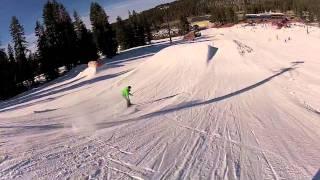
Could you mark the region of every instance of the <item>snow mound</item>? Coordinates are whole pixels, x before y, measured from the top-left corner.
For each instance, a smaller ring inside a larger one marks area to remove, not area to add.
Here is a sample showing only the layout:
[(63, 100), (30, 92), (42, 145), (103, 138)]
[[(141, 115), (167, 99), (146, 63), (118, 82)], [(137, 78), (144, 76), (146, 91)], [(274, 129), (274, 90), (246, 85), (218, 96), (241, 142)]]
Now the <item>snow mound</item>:
[(176, 67), (183, 69), (184, 67), (189, 68), (191, 64), (193, 67), (197, 67), (201, 66), (202, 67), (206, 66), (207, 63), (213, 56), (215, 54), (216, 48), (213, 47), (211, 43), (196, 43), (192, 44), (185, 44), (172, 46), (165, 49), (164, 49), (151, 58), (151, 60), (144, 64), (144, 65), (148, 67), (148, 69), (159, 68)]
[[(194, 88), (199, 80), (201, 75), (211, 71), (211, 67), (210, 63), (218, 51), (218, 49), (214, 47), (211, 42), (204, 42), (202, 43), (192, 43), (176, 45), (163, 49), (137, 68), (125, 78), (120, 81), (119, 86), (125, 86), (129, 84), (134, 86), (134, 89), (143, 89), (144, 95), (148, 95), (153, 96), (148, 92), (154, 92), (154, 88), (160, 88), (164, 91), (169, 91), (163, 93), (172, 94), (172, 92), (181, 93), (181, 87), (186, 88), (182, 91), (187, 91)], [(144, 83), (149, 81), (149, 84)]]

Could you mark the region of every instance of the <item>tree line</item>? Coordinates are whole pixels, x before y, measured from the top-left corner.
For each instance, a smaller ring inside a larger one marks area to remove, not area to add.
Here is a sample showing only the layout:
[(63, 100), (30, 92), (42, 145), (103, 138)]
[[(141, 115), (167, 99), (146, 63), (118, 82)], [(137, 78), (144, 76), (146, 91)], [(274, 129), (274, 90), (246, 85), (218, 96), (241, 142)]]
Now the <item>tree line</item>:
[(12, 17), (10, 28), (10, 33), (12, 37), (12, 42), (8, 45), (7, 50), (0, 48), (0, 99), (6, 99), (37, 85), (39, 81), (35, 81), (35, 77), (41, 78), (47, 81), (51, 80), (57, 77), (61, 74), (61, 67), (64, 67), (67, 71), (79, 64), (83, 64), (93, 60), (97, 60), (102, 54), (106, 57), (111, 58), (116, 55), (118, 51), (151, 43), (153, 32), (167, 27), (168, 22), (179, 21), (180, 34), (186, 34), (191, 29), (187, 17), (206, 15), (211, 15), (211, 22), (229, 23), (230, 22), (235, 23), (239, 21), (238, 16), (238, 12), (247, 13), (258, 13), (266, 11), (293, 11), (296, 16), (309, 22), (320, 21), (320, 0), (181, 0), (166, 4), (163, 4), (151, 9), (138, 13), (134, 11), (129, 12), (129, 18), (124, 20), (118, 17), (115, 23), (111, 24), (105, 11), (99, 4), (95, 2), (91, 3), (90, 12), (90, 20), (92, 27), (92, 31), (87, 28), (77, 12), (73, 12), (73, 19), (62, 4), (54, 0), (50, 0), (43, 6), (42, 20), (35, 23), (35, 34), (37, 38), (37, 48), (36, 52), (31, 52), (28, 48), (23, 26), (16, 17)]
[(76, 11), (73, 14), (73, 19), (62, 4), (54, 0), (50, 0), (43, 6), (42, 21), (37, 21), (35, 27), (35, 34), (37, 38), (37, 48), (36, 52), (31, 52), (28, 47), (23, 26), (15, 16), (11, 18), (10, 31), (12, 39), (7, 48), (7, 53), (4, 49), (0, 49), (0, 82), (1, 86), (0, 95), (0, 99), (6, 99), (37, 85), (40, 81), (35, 81), (35, 77), (41, 78), (46, 81), (52, 80), (60, 75), (62, 66), (67, 71), (79, 64), (84, 64), (92, 60), (97, 60), (102, 55), (108, 58), (112, 58), (118, 52), (118, 48), (125, 49), (146, 44), (151, 41), (151, 30), (147, 21), (146, 17), (140, 16), (134, 11), (129, 15), (129, 19), (124, 21), (119, 18), (117, 24), (110, 24), (106, 13), (102, 6), (95, 2), (92, 3), (90, 9), (90, 21), (92, 26), (92, 30), (88, 29)]
[(122, 20), (122, 18), (118, 16), (116, 22), (114, 26), (117, 32), (116, 34), (117, 40), (119, 44), (120, 49), (127, 49), (138, 46), (146, 45), (146, 44), (151, 42), (152, 38), (151, 28), (146, 16), (142, 15), (140, 15), (134, 11), (133, 12), (129, 12), (129, 18), (126, 20)]
[(226, 23), (228, 22), (235, 23), (239, 21), (237, 14), (240, 12), (243, 14), (250, 13), (261, 13), (267, 11), (279, 11), (284, 12), (289, 11), (293, 11), (296, 16), (304, 20), (311, 22), (320, 21), (320, 0), (179, 0), (171, 3), (160, 5), (156, 7), (141, 13), (148, 17), (149, 17), (149, 21), (153, 29), (159, 29), (165, 24), (166, 20), (166, 16), (164, 16), (165, 11), (163, 7), (168, 7), (166, 11), (167, 11), (170, 21), (174, 21), (184, 16), (192, 17), (193, 16), (211, 15), (211, 22), (221, 22)]

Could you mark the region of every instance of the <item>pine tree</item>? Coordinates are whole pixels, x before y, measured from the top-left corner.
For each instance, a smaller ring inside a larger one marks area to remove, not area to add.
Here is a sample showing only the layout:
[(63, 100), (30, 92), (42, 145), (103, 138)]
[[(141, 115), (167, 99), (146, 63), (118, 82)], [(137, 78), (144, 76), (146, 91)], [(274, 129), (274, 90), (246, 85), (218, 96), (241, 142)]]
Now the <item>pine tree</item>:
[(14, 52), (11, 45), (9, 43), (7, 48), (8, 54), (8, 60), (11, 62), (15, 62)]
[(189, 24), (188, 20), (186, 16), (181, 16), (180, 18), (179, 29), (180, 29), (179, 31), (181, 35), (183, 35), (187, 34), (190, 30), (190, 22)]
[(233, 8), (234, 7), (228, 6), (230, 7), (227, 7), (225, 11), (224, 10), (226, 17), (226, 22), (229, 22), (233, 23), (237, 22), (237, 16)]
[[(6, 62), (7, 62), (7, 58), (8, 59), (4, 49), (2, 48), (0, 48), (0, 61), (1, 63)], [(0, 45), (1, 47), (1, 43), (0, 41)]]
[(211, 22), (219, 23), (223, 24), (227, 22), (228, 21), (227, 19), (227, 15), (225, 9), (221, 7), (214, 6), (211, 11)]
[(50, 49), (52, 52), (52, 48), (51, 48), (47, 37), (46, 32), (43, 25), (38, 21), (37, 20), (35, 30), (35, 34), (37, 37), (37, 46), (36, 57), (37, 67), (39, 67), (38, 73), (41, 74), (45, 74), (48, 80), (53, 78), (57, 76), (57, 73), (55, 68), (56, 66), (54, 63), (53, 58), (54, 57), (50, 56)]
[(47, 72), (48, 79), (53, 79), (59, 75), (58, 68), (64, 66), (68, 69), (72, 68), (77, 62), (77, 52), (76, 35), (71, 18), (63, 5), (53, 0), (46, 3), (43, 10), (43, 15), (44, 29), (46, 49), (46, 57), (49, 59), (46, 59), (45, 68)]
[(0, 49), (0, 81), (1, 85), (0, 92), (0, 100), (2, 100), (6, 98), (7, 96), (7, 91), (6, 86), (7, 88), (6, 77), (6, 71), (8, 71), (4, 68), (7, 68), (7, 61), (8, 63), (7, 57), (3, 49)]
[(9, 44), (8, 43), (7, 51), (8, 57), (8, 61), (9, 61), (7, 65), (9, 67), (7, 68), (9, 75), (10, 73), (12, 83), (15, 85), (17, 82), (17, 73), (15, 69), (17, 68), (17, 63), (14, 56), (14, 51), (11, 45)]
[(60, 18), (58, 18), (58, 28), (61, 35), (59, 41), (62, 42), (61, 51), (62, 56), (63, 54), (63, 64), (69, 69), (71, 69), (75, 64), (76, 66), (78, 56), (77, 47), (77, 38), (71, 18), (69, 14), (66, 10), (64, 6), (61, 4), (59, 4), (59, 12)]
[(127, 49), (131, 47), (131, 44), (129, 34), (131, 29), (129, 28), (128, 27), (126, 23), (118, 16), (117, 18), (116, 27), (116, 34), (117, 42), (118, 42), (120, 47), (122, 50)]
[(35, 53), (32, 53), (30, 50), (27, 55), (27, 67), (26, 67), (28, 71), (29, 75), (30, 73), (27, 83), (28, 83), (27, 87), (30, 88), (34, 85), (35, 81), (34, 83), (34, 77), (38, 74), (38, 70), (36, 58)]
[(131, 15), (130, 13), (129, 16), (129, 27), (132, 29), (133, 33), (133, 47), (137, 46), (141, 46), (146, 44), (145, 31), (142, 23), (141, 22), (141, 18), (140, 20), (138, 15), (134, 10)]
[(10, 30), (14, 46), (14, 49), (17, 69), (16, 70), (16, 79), (18, 83), (19, 83), (22, 88), (24, 80), (28, 80), (33, 81), (33, 75), (32, 71), (29, 67), (28, 63), (26, 56), (27, 48), (27, 44), (24, 32), (24, 28), (23, 27), (15, 16), (13, 16), (11, 21)]
[(76, 11), (74, 13), (74, 18), (75, 20), (74, 25), (77, 36), (77, 40), (79, 51), (78, 51), (80, 63), (85, 64), (92, 60), (97, 60), (98, 58), (97, 52), (97, 48), (93, 38), (93, 35), (86, 27)]
[(39, 53), (37, 55), (42, 56), (40, 60), (42, 71), (45, 73), (47, 81), (55, 78), (59, 76), (58, 68), (64, 65), (61, 52), (62, 42), (61, 33), (59, 29), (59, 5), (54, 1), (49, 1), (44, 5), (43, 14), (43, 20), (44, 26), (36, 27), (36, 35), (38, 30), (39, 32), (38, 41), (38, 47)]
[(146, 44), (145, 32), (145, 28), (144, 27), (141, 19), (139, 15), (134, 11), (133, 12), (133, 16), (135, 17), (137, 25), (136, 28), (136, 33), (135, 35), (137, 39), (138, 45), (138, 46), (142, 46)]
[(23, 26), (19, 23), (18, 19), (14, 16), (13, 15), (10, 27), (10, 30), (12, 38), (14, 45), (15, 54), (17, 59), (17, 61), (25, 61), (26, 57), (27, 45), (26, 39), (24, 34), (24, 30)]
[(141, 22), (144, 29), (145, 34), (145, 38), (146, 42), (150, 44), (152, 39), (152, 34), (151, 25), (144, 14), (142, 14), (140, 15), (141, 19)]
[(3, 100), (15, 95), (16, 91), (16, 88), (14, 79), (15, 73), (14, 75), (14, 70), (12, 64), (16, 62), (10, 62), (4, 50), (5, 49), (0, 49), (0, 82), (1, 86), (0, 91), (0, 100)]
[(126, 28), (127, 44), (130, 46), (127, 48), (130, 48), (138, 46), (137, 33), (136, 28), (132, 20), (132, 15), (130, 11), (129, 13), (129, 17), (126, 21)]
[(116, 34), (111, 25), (109, 24), (107, 15), (103, 8), (98, 4), (98, 3), (94, 2), (91, 4), (90, 13), (90, 19), (92, 26), (93, 32), (98, 49), (107, 57), (110, 58), (116, 55), (117, 50), (118, 46), (116, 40)]

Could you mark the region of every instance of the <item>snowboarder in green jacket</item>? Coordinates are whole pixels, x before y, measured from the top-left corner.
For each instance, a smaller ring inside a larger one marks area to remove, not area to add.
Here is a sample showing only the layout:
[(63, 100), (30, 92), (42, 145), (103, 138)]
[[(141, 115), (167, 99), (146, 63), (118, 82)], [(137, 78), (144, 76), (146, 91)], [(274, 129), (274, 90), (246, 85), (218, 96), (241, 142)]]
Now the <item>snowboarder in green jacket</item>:
[(131, 86), (129, 86), (125, 88), (122, 90), (122, 95), (125, 99), (127, 103), (127, 107), (130, 107), (132, 105), (130, 100), (130, 96), (134, 96), (130, 93), (131, 89)]

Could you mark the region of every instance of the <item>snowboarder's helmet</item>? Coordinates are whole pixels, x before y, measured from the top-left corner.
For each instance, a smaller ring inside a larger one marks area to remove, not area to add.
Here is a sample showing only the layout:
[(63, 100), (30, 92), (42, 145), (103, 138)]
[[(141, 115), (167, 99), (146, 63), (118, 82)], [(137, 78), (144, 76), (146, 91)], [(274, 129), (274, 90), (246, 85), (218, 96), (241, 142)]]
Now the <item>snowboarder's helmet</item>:
[(128, 86), (128, 89), (131, 89), (131, 86)]

